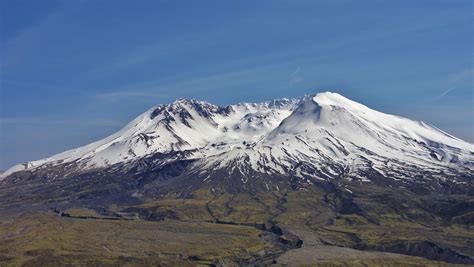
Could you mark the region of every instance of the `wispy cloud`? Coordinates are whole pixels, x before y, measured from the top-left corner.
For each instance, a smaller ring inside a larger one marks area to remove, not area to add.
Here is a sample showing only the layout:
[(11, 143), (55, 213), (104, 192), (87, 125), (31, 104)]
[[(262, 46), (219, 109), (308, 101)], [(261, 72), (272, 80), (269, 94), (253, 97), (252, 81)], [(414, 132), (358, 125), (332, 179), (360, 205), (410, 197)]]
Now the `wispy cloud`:
[(9, 80), (3, 79), (1, 82), (2, 86), (14, 86), (15, 90), (25, 88), (31, 90), (32, 88), (35, 89), (42, 89), (52, 91), (56, 91), (72, 93), (72, 92), (76, 93), (81, 94), (85, 91), (84, 90), (80, 90), (76, 88), (72, 88), (67, 86), (52, 85), (34, 81)]
[(31, 118), (25, 117), (20, 118), (0, 118), (0, 125), (27, 124), (55, 125), (74, 125), (97, 126), (118, 126), (123, 125), (123, 122), (117, 120), (105, 119), (55, 119), (45, 118), (29, 117)]
[(454, 90), (456, 89), (456, 87), (452, 87), (444, 91), (440, 94), (435, 97), (436, 100), (440, 99), (444, 97)]
[(290, 77), (289, 82), (290, 86), (300, 83), (304, 81), (304, 79), (300, 72), (301, 70), (300, 66), (298, 66), (296, 70), (290, 74)]
[(33, 23), (30, 26), (19, 32), (14, 36), (5, 40), (1, 40), (3, 49), (0, 52), (2, 55), (2, 59), (0, 63), (3, 72), (13, 72), (24, 65), (32, 56), (38, 53), (41, 53), (40, 49), (41, 45), (39, 45), (43, 40), (47, 40), (47, 36), (53, 35), (58, 27), (69, 14), (82, 5), (79, 1), (73, 5), (69, 5), (61, 3), (47, 15), (40, 20)]
[[(272, 62), (306, 58), (310, 56), (325, 54), (338, 53), (345, 50), (352, 50), (356, 46), (365, 47), (365, 44), (390, 39), (394, 42), (406, 42), (408, 38), (403, 38), (404, 35), (456, 24), (472, 18), (470, 16), (458, 15), (456, 16), (445, 17), (441, 21), (438, 16), (424, 16), (419, 18), (415, 21), (408, 23), (402, 23), (396, 22), (385, 27), (373, 28), (368, 29), (360, 33), (355, 34), (349, 38), (339, 38), (322, 41), (316, 45), (300, 46), (298, 50), (284, 51), (277, 53), (269, 50), (268, 53), (262, 52), (258, 58), (252, 57), (243, 57), (226, 63), (233, 66), (241, 67), (250, 63), (263, 62)], [(229, 32), (233, 29), (238, 30), (240, 26), (232, 24), (228, 24), (214, 27), (205, 32), (189, 32), (185, 35), (173, 36), (165, 40), (153, 40), (146, 44), (139, 44), (131, 48), (125, 52), (107, 61), (103, 65), (89, 71), (87, 74), (93, 77), (114, 74), (121, 71), (133, 69), (152, 61), (158, 62), (164, 58), (177, 55), (199, 49), (206, 49), (218, 43), (222, 46), (226, 45), (226, 40), (217, 38), (215, 36), (221, 36), (223, 32)], [(245, 17), (247, 21), (252, 18)], [(387, 28), (392, 28), (388, 32)]]
[(474, 78), (474, 69), (466, 69), (459, 72), (452, 74), (448, 79), (447, 86), (448, 84), (448, 89), (444, 90), (444, 91), (433, 98), (433, 100), (440, 100), (453, 91), (457, 89), (462, 85), (467, 82), (469, 82), (472, 86), (472, 82)]
[[(184, 80), (178, 79), (164, 83), (151, 83), (130, 85), (119, 90), (95, 94), (94, 96), (99, 99), (106, 99), (109, 97), (115, 99), (126, 97), (161, 97), (172, 98), (181, 97), (180, 93), (182, 89), (186, 89), (186, 93), (193, 94), (222, 87), (223, 85), (228, 86), (232, 86), (234, 82), (242, 83), (244, 81), (249, 81), (250, 77), (257, 79), (261, 77), (261, 73), (270, 71), (273, 72), (279, 69), (286, 69), (297, 64), (303, 64), (309, 62), (313, 62), (331, 57), (331, 55), (323, 54), (318, 54), (311, 57), (299, 57), (288, 60), (284, 60), (256, 65), (246, 65), (227, 71), (214, 73)], [(301, 73), (301, 68), (297, 67), (290, 75), (290, 82), (297, 83), (305, 81)]]
[(451, 75), (450, 80), (451, 82), (455, 83), (468, 80), (472, 80), (474, 77), (474, 69), (472, 68), (468, 69), (466, 69), (455, 74)]
[(99, 93), (95, 95), (97, 96), (95, 97), (104, 99), (115, 100), (123, 98), (138, 97), (165, 97), (170, 95), (166, 93), (155, 92), (149, 91), (110, 91), (112, 92)]
[(101, 77), (129, 71), (140, 67), (151, 62), (158, 62), (177, 55), (186, 54), (199, 49), (203, 49), (207, 47), (216, 45), (217, 42), (225, 42), (228, 40), (215, 38), (215, 36), (223, 33), (229, 31), (228, 25), (217, 25), (217, 24), (203, 31), (192, 31), (185, 34), (172, 34), (166, 37), (168, 38), (150, 39), (145, 43), (138, 43), (123, 52), (112, 57), (105, 61), (103, 65), (100, 65), (86, 72), (86, 76), (93, 78)]
[[(147, 85), (145, 89), (140, 86), (136, 87), (130, 86), (117, 92), (98, 94), (97, 97), (104, 99), (109, 96), (117, 99), (121, 97), (180, 97), (176, 90), (186, 87), (186, 92), (195, 93), (201, 90), (206, 90), (223, 84), (217, 82), (225, 80), (230, 83), (232, 79), (247, 76), (254, 73), (268, 71), (290, 66), (299, 65), (290, 75), (288, 83), (294, 85), (303, 82), (304, 78), (301, 73), (301, 66), (311, 64), (315, 67), (318, 61), (322, 62), (347, 55), (362, 54), (371, 51), (370, 47), (362, 44), (393, 38), (398, 38), (398, 42), (403, 42), (402, 35), (457, 23), (464, 21), (467, 17), (454, 17), (439, 23), (436, 18), (431, 17), (418, 20), (415, 26), (409, 24), (400, 26), (389, 32), (382, 30), (368, 31), (349, 39), (331, 40), (321, 43), (316, 47), (312, 46), (302, 47), (297, 51), (292, 51), (279, 53), (263, 54), (258, 59), (252, 58), (243, 58), (228, 62), (233, 68), (229, 71), (212, 74), (195, 78), (190, 78), (185, 81), (176, 80), (166, 83)], [(138, 46), (130, 52), (124, 54), (115, 59), (112, 63), (100, 70), (96, 69), (93, 73), (102, 75), (106, 73), (110, 74), (123, 69), (135, 67), (150, 60), (155, 60), (163, 56), (167, 56), (171, 53), (179, 53), (191, 43), (187, 40), (181, 40), (177, 38), (172, 43)], [(141, 92), (127, 93), (128, 89), (133, 90), (137, 89)], [(204, 42), (201, 46), (206, 46), (208, 42)], [(168, 77), (172, 79), (178, 77)]]

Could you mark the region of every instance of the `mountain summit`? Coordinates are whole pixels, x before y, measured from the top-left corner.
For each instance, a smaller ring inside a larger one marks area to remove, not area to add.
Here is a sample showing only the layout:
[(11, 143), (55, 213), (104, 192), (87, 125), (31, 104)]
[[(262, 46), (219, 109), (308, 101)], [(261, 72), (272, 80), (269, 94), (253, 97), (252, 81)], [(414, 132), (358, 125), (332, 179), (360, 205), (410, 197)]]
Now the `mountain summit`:
[[(139, 116), (115, 134), (91, 144), (55, 155), (51, 157), (14, 166), (1, 175), (2, 179), (14, 178), (23, 173), (42, 173), (42, 178), (51, 179), (59, 175), (66, 175), (110, 168), (127, 172), (147, 169), (142, 162), (147, 162), (149, 168), (180, 162), (189, 163), (180, 175), (191, 174), (194, 178), (202, 176), (201, 183), (208, 183), (224, 176), (237, 177), (242, 184), (257, 177), (273, 176), (292, 177), (302, 183), (312, 183), (316, 180), (326, 180), (340, 178), (351, 180), (369, 181), (381, 177), (405, 183), (428, 183), (440, 180), (452, 183), (463, 183), (466, 176), (472, 177), (474, 165), (474, 145), (461, 140), (425, 123), (379, 112), (344, 97), (336, 93), (327, 92), (296, 99), (281, 99), (260, 103), (243, 103), (221, 107), (203, 101), (180, 99), (168, 105), (155, 106)], [(260, 184), (264, 189), (281, 187), (272, 179), (262, 179)]]

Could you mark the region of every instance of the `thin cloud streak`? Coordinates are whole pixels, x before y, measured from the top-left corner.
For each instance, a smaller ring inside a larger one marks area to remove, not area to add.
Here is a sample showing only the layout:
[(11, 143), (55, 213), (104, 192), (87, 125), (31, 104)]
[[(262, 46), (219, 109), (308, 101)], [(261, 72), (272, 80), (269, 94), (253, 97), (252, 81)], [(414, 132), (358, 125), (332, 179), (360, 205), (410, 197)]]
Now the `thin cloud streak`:
[(66, 5), (62, 4), (40, 21), (23, 30), (8, 40), (2, 40), (1, 44), (3, 51), (0, 52), (2, 59), (0, 62), (0, 66), (3, 72), (12, 72), (21, 67), (22, 64), (26, 62), (31, 55), (38, 52), (38, 43), (52, 32), (51, 29), (55, 29), (60, 24), (62, 20), (66, 19), (71, 12), (80, 7), (81, 3), (78, 2), (73, 5)]
[(301, 72), (300, 74), (301, 68), (298, 66), (296, 70), (292, 73), (290, 75), (289, 85), (292, 86), (296, 84), (300, 83), (304, 81), (304, 79), (301, 74)]
[(467, 69), (462, 71), (461, 71), (450, 76), (448, 82), (450, 86), (449, 88), (433, 98), (434, 101), (439, 100), (443, 98), (450, 93), (459, 88), (459, 86), (466, 82), (470, 82), (471, 87), (472, 87), (474, 78), (474, 69)]
[(53, 125), (74, 125), (95, 126), (119, 126), (123, 125), (123, 122), (117, 120), (105, 119), (60, 119), (56, 120), (48, 118), (26, 118), (0, 118), (0, 125), (5, 126), (3, 125), (22, 124), (30, 124)]
[[(471, 18), (470, 14), (469, 16), (456, 16), (440, 21), (438, 17), (428, 17), (420, 18), (417, 23), (404, 25), (390, 31), (383, 29), (364, 32), (348, 39), (336, 40), (326, 40), (326, 42), (318, 44), (318, 46), (315, 50), (314, 45), (302, 47), (297, 51), (283, 52), (278, 54), (260, 55), (258, 59), (264, 59), (263, 62), (270, 62), (291, 60), (297, 58), (306, 58), (311, 55), (320, 54), (340, 53), (343, 50), (368, 43), (384, 40), (384, 39), (397, 37), (399, 42), (403, 42), (408, 41), (400, 36), (435, 28), (443, 27), (459, 23)], [(142, 64), (181, 53), (187, 51), (214, 45), (216, 40), (213, 36), (219, 35), (221, 30), (229, 31), (229, 28), (223, 29), (218, 28), (213, 32), (194, 34), (186, 38), (177, 38), (171, 41), (165, 43), (161, 42), (157, 42), (153, 45), (140, 45), (133, 47), (129, 53), (120, 55), (110, 61), (105, 65), (96, 69), (89, 71), (87, 75), (98, 77), (114, 74), (120, 71), (127, 70), (138, 67)], [(255, 58), (251, 57), (229, 62), (228, 64), (239, 67), (243, 65), (247, 65), (251, 62), (255, 62)], [(212, 40), (215, 42), (208, 42)]]
[(22, 87), (39, 89), (43, 89), (62, 92), (66, 91), (67, 92), (72, 92), (76, 93), (83, 94), (84, 90), (80, 90), (76, 88), (71, 88), (66, 86), (52, 85), (39, 82), (31, 81), (8, 80), (2, 80), (1, 82), (2, 86), (6, 86), (11, 85), (15, 86), (15, 89), (22, 88)]
[(98, 98), (106, 99), (110, 100), (114, 100), (123, 98), (136, 97), (159, 97), (157, 96), (165, 97), (169, 95), (165, 93), (154, 92), (140, 91), (111, 91), (113, 92), (100, 93), (95, 96)]

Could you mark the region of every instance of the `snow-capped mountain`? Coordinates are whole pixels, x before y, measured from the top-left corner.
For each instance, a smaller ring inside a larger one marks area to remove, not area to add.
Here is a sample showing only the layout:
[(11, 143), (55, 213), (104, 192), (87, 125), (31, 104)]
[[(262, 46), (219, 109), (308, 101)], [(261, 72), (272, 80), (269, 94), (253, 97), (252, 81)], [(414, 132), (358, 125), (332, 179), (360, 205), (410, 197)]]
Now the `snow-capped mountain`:
[[(145, 171), (179, 161), (189, 162), (179, 176), (198, 177), (203, 184), (227, 177), (236, 177), (243, 185), (250, 180), (265, 177), (286, 177), (308, 184), (331, 179), (344, 179), (354, 181), (371, 181), (380, 177), (403, 182), (449, 181), (453, 183), (464, 183), (474, 177), (474, 145), (459, 139), (425, 123), (379, 112), (334, 93), (327, 92), (295, 99), (282, 99), (259, 103), (243, 103), (221, 107), (202, 101), (180, 99), (168, 105), (155, 106), (139, 116), (115, 134), (91, 144), (61, 153), (45, 159), (29, 162), (12, 167), (0, 176), (6, 180), (25, 172), (36, 173), (47, 179), (104, 169), (127, 173)], [(269, 179), (265, 178), (265, 187), (279, 187)]]

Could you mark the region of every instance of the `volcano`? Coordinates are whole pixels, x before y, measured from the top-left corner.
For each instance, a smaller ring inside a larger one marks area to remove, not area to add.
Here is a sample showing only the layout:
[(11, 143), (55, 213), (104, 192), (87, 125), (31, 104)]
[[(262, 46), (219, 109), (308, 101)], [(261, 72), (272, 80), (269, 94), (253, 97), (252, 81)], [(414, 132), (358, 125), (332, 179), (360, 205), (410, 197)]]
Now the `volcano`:
[[(474, 222), (474, 145), (453, 136), (427, 123), (379, 112), (336, 93), (326, 92), (294, 99), (280, 99), (259, 103), (242, 103), (225, 106), (217, 106), (204, 101), (180, 99), (170, 104), (155, 106), (139, 116), (117, 132), (99, 141), (46, 158), (13, 166), (0, 175), (0, 214), (6, 215), (54, 210), (66, 210), (79, 207), (92, 210), (101, 215), (121, 219), (200, 221), (238, 225), (253, 225), (280, 235), (293, 236), (287, 243), (302, 244), (305, 234), (296, 238), (303, 229), (328, 244), (362, 250), (372, 250), (397, 253), (456, 263), (474, 263), (470, 228)], [(431, 230), (453, 225), (467, 230), (454, 237), (451, 231), (434, 237)], [(406, 226), (397, 230), (393, 227), (396, 223)]]

